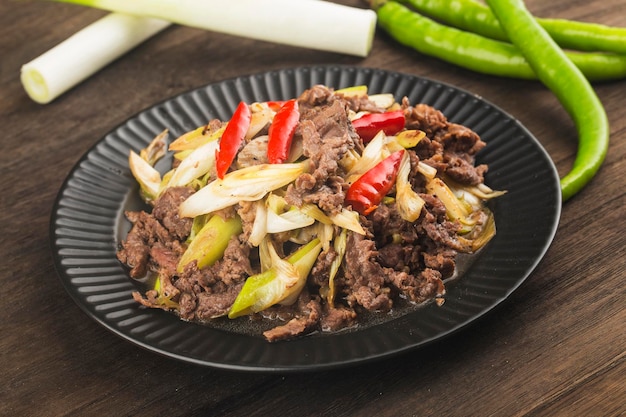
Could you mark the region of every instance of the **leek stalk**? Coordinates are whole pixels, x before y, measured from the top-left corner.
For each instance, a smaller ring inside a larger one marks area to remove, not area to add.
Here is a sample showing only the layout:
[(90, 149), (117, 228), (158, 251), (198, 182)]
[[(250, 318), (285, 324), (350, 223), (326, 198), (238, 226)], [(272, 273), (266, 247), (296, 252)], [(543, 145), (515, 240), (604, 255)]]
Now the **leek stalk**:
[(313, 49), (363, 56), (367, 56), (371, 48), (376, 26), (376, 15), (373, 10), (356, 8), (320, 0), (132, 0), (54, 0), (68, 3), (72, 3), (106, 10), (162, 19), (186, 26), (266, 41)]
[(347, 182), (351, 183), (357, 180), (362, 175), (388, 156), (390, 153), (386, 146), (387, 138), (383, 131), (380, 131), (366, 146), (363, 150), (361, 157), (356, 162), (349, 171), (347, 175)]
[(278, 258), (274, 249), (269, 242), (268, 247), (272, 256), (272, 265), (270, 269), (248, 278), (229, 311), (228, 318), (233, 318), (258, 312), (277, 304), (289, 305), (295, 302), (306, 282), (308, 275), (314, 264), (321, 250), (322, 244), (317, 238), (302, 246), (285, 260)]
[(161, 175), (149, 162), (140, 157), (138, 154), (131, 150), (129, 154), (129, 165), (131, 172), (139, 184), (143, 199), (147, 202), (154, 201), (157, 197), (159, 193), (161, 181)]
[(412, 188), (409, 178), (411, 166), (410, 165), (410, 159), (407, 153), (405, 152), (400, 165), (396, 181), (396, 198), (398, 211), (403, 219), (409, 222), (414, 222), (418, 219), (425, 204), (425, 202)]
[(21, 81), (23, 86), (30, 98), (41, 104), (49, 103), (56, 98), (144, 41), (171, 25), (168, 21), (145, 17), (127, 15), (122, 13), (112, 13), (84, 28), (50, 50), (22, 66), (21, 71)]
[(216, 179), (185, 200), (180, 206), (179, 213), (181, 217), (194, 217), (198, 215), (210, 213), (230, 206), (242, 201), (258, 201), (271, 191), (282, 187), (293, 181), (304, 172), (308, 165), (304, 162), (295, 164), (266, 164), (256, 165), (230, 172), (221, 179)]
[(148, 203), (152, 202), (157, 198), (161, 188), (162, 179), (160, 173), (153, 167), (165, 154), (166, 140), (169, 131), (165, 130), (155, 137), (147, 147), (142, 149), (138, 154), (132, 150), (129, 152), (129, 165), (131, 172), (140, 185), (140, 193), (143, 200)]
[(182, 272), (187, 264), (195, 260), (199, 269), (210, 266), (222, 258), (231, 238), (242, 232), (242, 225), (239, 217), (234, 217), (225, 219), (218, 215), (213, 215), (193, 239), (183, 254), (177, 267), (177, 272)]
[(329, 275), (329, 279), (328, 302), (331, 307), (334, 307), (334, 302), (336, 297), (337, 291), (334, 279), (338, 272), (343, 260), (347, 247), (347, 229), (342, 229), (341, 233), (337, 236), (333, 243), (333, 247), (336, 253), (337, 253), (337, 257), (332, 261), (330, 268)]
[(174, 171), (167, 185), (168, 187), (185, 186), (195, 179), (204, 175), (214, 167), (216, 151), (219, 145), (218, 141), (214, 140), (198, 147), (183, 159), (181, 163)]
[(453, 221), (458, 221), (464, 225), (472, 226), (476, 223), (470, 216), (472, 208), (457, 197), (443, 180), (439, 178), (434, 178), (426, 183), (426, 189), (429, 194), (434, 195), (440, 199), (443, 203), (445, 205), (448, 218)]

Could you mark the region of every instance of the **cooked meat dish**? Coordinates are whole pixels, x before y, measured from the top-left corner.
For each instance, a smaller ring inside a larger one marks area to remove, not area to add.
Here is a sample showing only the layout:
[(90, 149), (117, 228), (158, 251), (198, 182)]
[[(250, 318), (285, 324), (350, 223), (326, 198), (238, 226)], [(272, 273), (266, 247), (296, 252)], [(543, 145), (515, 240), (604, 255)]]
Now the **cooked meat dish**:
[[(167, 132), (161, 133), (147, 148), (130, 155), (130, 167), (140, 186), (140, 194), (150, 209), (125, 212), (132, 228), (119, 244), (118, 257), (134, 280), (146, 279), (146, 288), (132, 295), (144, 307), (164, 309), (178, 315), (183, 320), (207, 324), (225, 320), (264, 322), (267, 328), (258, 335), (272, 343), (314, 333), (333, 332), (359, 327), (366, 316), (388, 313), (402, 303), (416, 305), (428, 302), (445, 302), (445, 281), (456, 273), (458, 253), (477, 253), (495, 235), (495, 223), (486, 201), (503, 194), (484, 185), (485, 165), (475, 163), (476, 154), (486, 145), (472, 129), (448, 121), (442, 112), (425, 104), (412, 104), (404, 97), (399, 103), (389, 94), (369, 94), (364, 86), (336, 90), (317, 84), (292, 100), (241, 104), (230, 121), (213, 120), (166, 145)], [(173, 155), (171, 170), (161, 175), (153, 165), (169, 151)]]

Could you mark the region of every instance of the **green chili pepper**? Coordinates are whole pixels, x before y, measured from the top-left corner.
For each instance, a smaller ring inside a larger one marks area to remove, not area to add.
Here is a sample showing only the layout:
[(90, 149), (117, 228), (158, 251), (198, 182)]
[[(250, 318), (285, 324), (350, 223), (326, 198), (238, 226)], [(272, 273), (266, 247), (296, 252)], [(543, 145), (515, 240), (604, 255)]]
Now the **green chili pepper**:
[[(499, 22), (489, 7), (474, 0), (395, 0), (401, 3), (408, 5), (417, 11), (444, 23), (494, 39), (505, 41), (509, 39)], [(552, 19), (534, 18), (561, 47), (582, 51), (600, 51), (626, 54), (626, 28), (562, 19)]]
[[(474, 71), (490, 75), (524, 79), (537, 79), (537, 76), (528, 62), (515, 46), (507, 42), (498, 41), (473, 33), (440, 24), (394, 1), (382, 1), (377, 4), (378, 23), (389, 35), (402, 44), (422, 53)], [(601, 81), (626, 78), (626, 55), (595, 53), (584, 53), (566, 52), (568, 56), (590, 81)]]
[(579, 140), (578, 152), (571, 171), (561, 179), (561, 184), (563, 199), (567, 200), (579, 191), (589, 182), (599, 169), (605, 157), (608, 148), (610, 131), (607, 115), (601, 102), (592, 87), (584, 76), (568, 58), (550, 36), (537, 22), (525, 6), (523, 0), (486, 0), (513, 43), (523, 53), (542, 83), (552, 91), (572, 118), (578, 130)]

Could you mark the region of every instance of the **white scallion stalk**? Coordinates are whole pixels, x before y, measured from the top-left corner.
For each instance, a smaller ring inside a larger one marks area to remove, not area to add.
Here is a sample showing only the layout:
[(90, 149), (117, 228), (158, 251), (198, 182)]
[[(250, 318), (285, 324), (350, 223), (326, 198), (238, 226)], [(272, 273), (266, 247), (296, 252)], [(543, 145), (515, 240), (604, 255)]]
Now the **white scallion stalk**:
[(320, 0), (131, 0), (55, 0), (113, 11), (168, 20), (175, 23), (192, 27), (244, 37), (294, 46), (362, 56), (367, 56), (371, 48), (376, 26), (376, 15), (373, 10), (356, 8)]
[(460, 200), (457, 197), (443, 180), (439, 178), (435, 178), (427, 182), (426, 187), (427, 192), (438, 197), (442, 201), (445, 206), (448, 217), (453, 221), (457, 220), (465, 225), (472, 226), (477, 222), (474, 219), (470, 218), (471, 211), (471, 207)]
[(355, 211), (350, 210), (343, 208), (341, 212), (330, 216), (331, 221), (336, 225), (345, 229), (350, 230), (359, 234), (365, 235), (366, 233), (362, 226), (360, 222), (359, 214)]
[(268, 193), (289, 184), (305, 171), (306, 163), (298, 163), (296, 164), (269, 164), (255, 165), (231, 172), (225, 175), (223, 179), (217, 179), (204, 187), (184, 201), (180, 206), (179, 213), (180, 217), (193, 217), (225, 208), (242, 201), (255, 201), (261, 199)]
[(215, 165), (215, 153), (219, 145), (219, 141), (212, 141), (200, 146), (191, 152), (181, 163), (175, 170), (167, 185), (168, 187), (185, 186), (195, 179), (207, 173)]
[(410, 170), (411, 168), (409, 154), (405, 152), (399, 168), (396, 183), (396, 198), (398, 211), (403, 219), (409, 222), (413, 222), (418, 219), (425, 204), (425, 201), (413, 190), (409, 181)]
[(144, 41), (169, 26), (170, 22), (159, 19), (129, 15), (121, 13), (111, 13), (79, 31), (58, 45), (28, 63), (23, 65), (21, 69), (21, 81), (28, 95), (35, 101), (41, 104), (48, 103), (90, 76)]
[(431, 180), (435, 177), (437, 173), (437, 169), (428, 165), (421, 161), (419, 161), (418, 166), (418, 171), (428, 179)]
[(344, 257), (347, 247), (347, 229), (342, 229), (341, 233), (335, 238), (333, 245), (334, 249), (338, 256), (332, 261), (330, 268), (329, 275), (329, 284), (328, 301), (330, 306), (334, 308), (334, 302), (336, 295), (336, 287), (334, 281), (335, 276), (338, 272)]
[(271, 210), (267, 210), (267, 233), (277, 233), (300, 229), (312, 225), (315, 221), (313, 218), (296, 209), (280, 214), (278, 214)]
[(387, 93), (382, 93), (380, 94), (375, 94), (368, 97), (370, 101), (372, 101), (380, 108), (386, 109), (390, 107), (395, 103), (396, 103), (395, 98), (393, 94)]
[(260, 200), (255, 202), (255, 216), (248, 242), (254, 246), (258, 246), (265, 237), (267, 233), (278, 233), (305, 228), (311, 225), (315, 222), (314, 218), (308, 215), (303, 211), (294, 206), (283, 212), (284, 209), (289, 207), (284, 198), (270, 193), (265, 200)]
[(266, 108), (259, 111), (254, 112), (251, 114), (251, 118), (250, 125), (246, 134), (244, 138), (248, 141), (252, 139), (266, 126), (271, 122), (274, 116), (275, 112), (268, 108)]
[(129, 165), (131, 172), (140, 185), (140, 186), (146, 197), (150, 200), (154, 200), (158, 196), (161, 180), (161, 175), (155, 168), (133, 151), (131, 149), (129, 156)]
[(265, 206), (265, 202), (262, 200), (254, 202), (255, 208), (255, 216), (253, 224), (248, 241), (248, 242), (254, 246), (259, 246), (265, 237), (267, 233), (267, 213), (268, 211)]
[(347, 182), (351, 183), (357, 180), (362, 175), (381, 161), (391, 154), (386, 147), (387, 138), (383, 131), (380, 131), (365, 147), (361, 156), (351, 168), (347, 175)]

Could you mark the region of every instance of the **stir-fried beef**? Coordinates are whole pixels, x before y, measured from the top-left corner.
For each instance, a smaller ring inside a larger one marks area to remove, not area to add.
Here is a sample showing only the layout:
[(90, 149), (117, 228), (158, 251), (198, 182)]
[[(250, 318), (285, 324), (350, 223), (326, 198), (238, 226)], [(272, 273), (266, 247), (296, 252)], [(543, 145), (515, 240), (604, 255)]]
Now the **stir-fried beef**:
[(186, 266), (183, 272), (176, 279), (173, 284), (185, 296), (181, 296), (179, 313), (181, 318), (192, 321), (205, 321), (227, 314), (247, 277), (253, 274), (253, 270), (250, 264), (250, 247), (245, 241), (241, 241), (239, 236), (234, 236), (230, 241), (222, 259), (210, 267), (198, 269), (196, 262), (192, 262)]
[(184, 239), (189, 235), (193, 220), (189, 218), (181, 218), (178, 213), (178, 208), (181, 203), (193, 193), (193, 189), (184, 187), (173, 187), (166, 190), (158, 199), (152, 211), (153, 216), (176, 238), (180, 240)]
[(329, 306), (328, 304), (325, 304), (322, 317), (321, 318), (319, 326), (322, 331), (336, 331), (348, 328), (356, 325), (358, 320), (358, 314), (352, 309), (342, 305)]
[(374, 241), (351, 231), (348, 238), (343, 281), (340, 285), (347, 294), (345, 298), (350, 307), (361, 306), (370, 311), (389, 311), (393, 305), (391, 290), (386, 284), (383, 268), (377, 260), (378, 252)]
[(416, 129), (424, 131), (429, 139), (430, 138), (434, 137), (436, 133), (444, 129), (448, 126), (448, 122), (445, 116), (439, 111), (432, 107), (425, 104), (416, 104), (415, 106), (411, 106), (406, 98), (402, 102), (406, 119), (406, 125), (407, 129)]
[(178, 217), (178, 205), (193, 193), (193, 189), (182, 187), (173, 187), (167, 189), (155, 203), (152, 213), (148, 214), (144, 211), (126, 213), (127, 218), (134, 225), (131, 229), (117, 254), (119, 260), (130, 268), (130, 277), (137, 278), (145, 276), (149, 269), (159, 268), (176, 263), (178, 258), (184, 251), (184, 247), (179, 243), (189, 235), (192, 223), (191, 219), (182, 218)]
[[(285, 197), (288, 203), (299, 206), (305, 203), (315, 203), (323, 210), (329, 213), (334, 213), (341, 210), (345, 196), (347, 185), (341, 176), (337, 175), (339, 170), (338, 160), (350, 149), (354, 147), (354, 142), (345, 128), (342, 133), (330, 127), (334, 124), (339, 125), (338, 123), (327, 123), (323, 125), (331, 136), (323, 137), (315, 124), (309, 120), (303, 120), (299, 126), (299, 132), (302, 137), (304, 157), (308, 157), (313, 167), (313, 171), (309, 173), (303, 173), (288, 189)], [(332, 121), (328, 119), (319, 119), (328, 122)], [(338, 105), (332, 105), (335, 110)]]
[[(427, 135), (412, 149), (408, 150), (411, 168), (409, 178), (412, 188), (425, 202), (417, 221), (405, 221), (393, 201), (378, 205), (374, 211), (359, 218), (366, 234), (348, 231), (344, 256), (331, 244), (322, 250), (309, 275), (306, 286), (293, 305), (276, 305), (251, 317), (257, 320), (278, 320), (278, 325), (263, 334), (268, 341), (286, 340), (315, 331), (336, 331), (358, 325), (361, 312), (387, 312), (393, 309), (401, 298), (417, 304), (441, 296), (445, 293), (443, 280), (452, 276), (456, 269), (455, 259), (459, 251), (469, 251), (467, 240), (457, 237), (461, 225), (448, 219), (446, 206), (439, 198), (426, 192), (426, 179), (418, 171), (419, 162), (423, 162), (437, 169), (439, 173), (462, 184), (473, 185), (482, 183), (487, 166), (475, 165), (475, 154), (486, 145), (475, 132), (463, 126), (449, 122), (441, 112), (424, 104), (410, 105), (406, 99), (400, 104), (406, 116), (406, 129), (421, 129)], [(257, 203), (244, 201), (214, 214), (224, 217), (239, 216), (244, 232), (232, 237), (222, 258), (211, 266), (200, 268), (195, 260), (180, 270), (178, 264), (187, 246), (186, 242), (194, 220), (178, 216), (179, 205), (195, 191), (191, 188), (167, 188), (155, 202), (151, 214), (143, 211), (125, 213), (133, 226), (118, 250), (118, 259), (130, 268), (130, 277), (139, 278), (149, 273), (159, 274), (160, 289), (133, 294), (134, 299), (146, 306), (174, 310), (183, 320), (205, 322), (227, 314), (248, 277), (259, 272), (258, 250), (247, 241), (255, 220)], [(300, 120), (294, 139), (302, 149), (302, 155), (310, 162), (310, 169), (287, 187), (284, 197), (288, 204), (300, 207), (305, 203), (315, 204), (328, 214), (337, 214), (342, 210), (347, 189), (346, 174), (340, 162), (347, 152), (361, 152), (364, 146), (349, 120), (350, 112), (383, 112), (365, 97), (344, 97), (323, 86), (315, 86), (299, 96)], [(267, 162), (267, 135), (248, 140), (237, 156), (238, 168)], [(274, 236), (279, 256), (288, 255), (290, 233), (282, 233)], [(205, 129), (216, 131), (224, 122), (211, 121)], [(342, 261), (340, 268), (331, 274), (332, 266), (338, 260)]]
[(313, 167), (313, 172), (303, 174), (289, 187), (285, 199), (291, 204), (300, 206), (304, 203), (311, 203), (316, 204), (327, 213), (336, 213), (341, 210), (347, 189), (347, 185), (340, 174), (339, 160), (351, 149), (362, 147), (362, 142), (352, 128), (348, 118), (348, 108), (345, 101), (337, 99), (327, 87), (318, 86), (303, 94), (299, 100), (301, 108), (300, 123), (295, 135), (301, 138), (303, 145), (303, 153), (310, 161)]
[(247, 241), (251, 233), (256, 214), (256, 207), (254, 202), (244, 202), (239, 202), (237, 212), (242, 222), (242, 226), (243, 230), (242, 238)]
[(284, 325), (280, 325), (263, 333), (264, 337), (271, 342), (282, 340), (287, 340), (317, 329), (322, 317), (322, 309), (321, 304), (317, 300), (306, 297), (300, 297), (298, 301), (298, 314)]
[(347, 96), (342, 98), (345, 100), (350, 110), (356, 113), (361, 111), (373, 113), (381, 113), (385, 110), (380, 108), (374, 103), (365, 96)]
[(253, 139), (246, 144), (237, 155), (237, 167), (242, 168), (250, 166), (268, 163), (267, 151), (268, 141), (268, 136), (264, 135)]
[(403, 105), (405, 116), (407, 120), (406, 125), (408, 129), (418, 129), (426, 132), (426, 137), (415, 147), (415, 152), (421, 160), (437, 169), (451, 178), (463, 184), (476, 185), (483, 182), (487, 166), (483, 165), (474, 166), (476, 153), (486, 145), (475, 132), (464, 126), (449, 122), (441, 112), (430, 106), (423, 104), (419, 104), (413, 107), (409, 105), (405, 98)]

